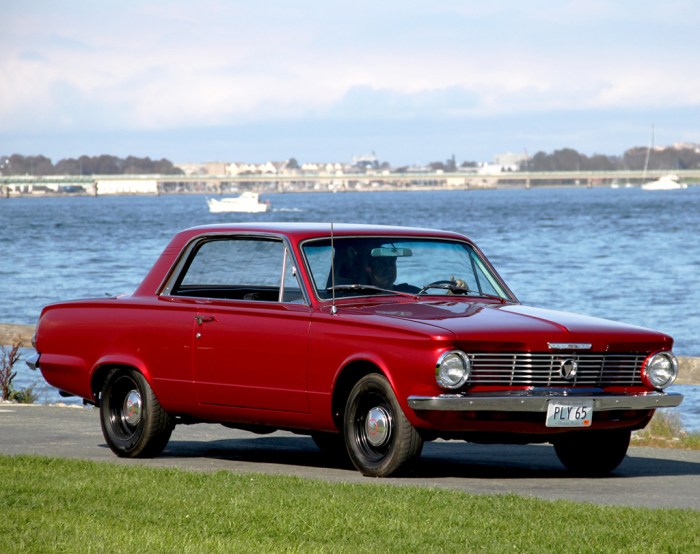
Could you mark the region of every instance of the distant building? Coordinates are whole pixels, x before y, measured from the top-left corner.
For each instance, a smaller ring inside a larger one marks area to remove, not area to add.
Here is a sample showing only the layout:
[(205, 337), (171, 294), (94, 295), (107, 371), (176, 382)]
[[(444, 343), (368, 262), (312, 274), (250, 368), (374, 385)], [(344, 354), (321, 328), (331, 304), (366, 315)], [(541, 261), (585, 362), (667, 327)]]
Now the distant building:
[(287, 161), (274, 161), (276, 162), (269, 161), (261, 164), (238, 162), (227, 164), (225, 174), (233, 176), (249, 174), (278, 175), (277, 174), (284, 174), (287, 166)]
[(183, 163), (175, 164), (175, 167), (183, 171), (187, 176), (196, 175), (227, 175), (227, 168), (230, 164), (227, 162), (203, 162), (201, 163)]
[(256, 165), (251, 163), (239, 162), (234, 162), (228, 164), (226, 168), (226, 174), (228, 175), (235, 176), (243, 174), (250, 174), (256, 172)]
[(494, 158), (494, 163), (493, 165), (501, 167), (501, 171), (518, 171), (522, 162), (527, 161), (528, 157), (526, 153), (510, 153), (497, 154)]
[(206, 174), (206, 169), (203, 164), (199, 163), (180, 163), (175, 165), (175, 167), (183, 171), (186, 176), (197, 175), (201, 175)]
[(700, 144), (694, 143), (679, 142), (673, 144), (673, 148), (677, 150), (691, 150), (697, 153), (700, 153)]
[(339, 163), (330, 163), (332, 162), (324, 163), (316, 163), (308, 162), (301, 165), (301, 170), (306, 173), (325, 174), (337, 174), (342, 173), (344, 168), (343, 164)]
[(229, 163), (223, 162), (205, 162), (203, 165), (206, 170), (206, 174), (211, 175), (226, 175), (226, 169)]
[(353, 157), (352, 162), (354, 166), (364, 169), (375, 169), (379, 167), (379, 161), (377, 157), (373, 151), (371, 154), (362, 155)]
[(504, 171), (504, 167), (499, 164), (490, 164), (487, 163), (479, 165), (477, 170), (477, 174), (482, 175), (492, 175), (501, 173)]

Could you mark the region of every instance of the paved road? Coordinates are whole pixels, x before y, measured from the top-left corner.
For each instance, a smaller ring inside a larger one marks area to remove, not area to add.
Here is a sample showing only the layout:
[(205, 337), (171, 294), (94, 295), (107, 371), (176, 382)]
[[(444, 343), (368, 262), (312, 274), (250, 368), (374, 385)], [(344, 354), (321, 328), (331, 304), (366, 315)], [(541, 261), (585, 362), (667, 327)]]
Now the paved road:
[(291, 475), (337, 482), (373, 483), (438, 487), (480, 494), (514, 493), (525, 496), (631, 506), (692, 508), (700, 511), (700, 452), (633, 447), (617, 471), (610, 477), (594, 479), (569, 477), (563, 469), (550, 446), (488, 446), (438, 441), (426, 444), (420, 461), (411, 477), (376, 480), (363, 477), (356, 471), (330, 460), (320, 452), (309, 438), (282, 432), (261, 436), (214, 425), (177, 426), (163, 456), (154, 459), (126, 460), (115, 457), (107, 447), (101, 433), (97, 409), (0, 404), (0, 453), (9, 455), (32, 454), (155, 467), (174, 467), (192, 470), (226, 470), (242, 473), (251, 472)]

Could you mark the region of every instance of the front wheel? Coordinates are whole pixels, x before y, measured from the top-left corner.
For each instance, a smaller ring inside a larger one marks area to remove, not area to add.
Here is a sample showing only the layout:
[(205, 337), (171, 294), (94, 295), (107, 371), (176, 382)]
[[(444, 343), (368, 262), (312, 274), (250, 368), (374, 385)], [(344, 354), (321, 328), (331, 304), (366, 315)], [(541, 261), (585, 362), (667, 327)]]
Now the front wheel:
[(626, 455), (630, 442), (631, 434), (630, 430), (610, 430), (608, 431), (588, 431), (568, 433), (557, 439), (553, 442), (556, 454), (567, 469), (579, 475), (598, 476), (608, 474), (618, 467)]
[(169, 440), (173, 427), (172, 418), (162, 409), (158, 400), (144, 376), (140, 372), (130, 369), (117, 368), (110, 371), (105, 381), (100, 402), (100, 416), (103, 435), (110, 449), (120, 457), (152, 457), (161, 453)]
[(407, 419), (402, 411), (387, 379), (380, 374), (369, 374), (358, 381), (348, 396), (344, 417), (344, 433), (348, 454), (354, 466), (365, 476), (384, 477), (391, 475), (404, 468), (421, 454), (423, 440)]

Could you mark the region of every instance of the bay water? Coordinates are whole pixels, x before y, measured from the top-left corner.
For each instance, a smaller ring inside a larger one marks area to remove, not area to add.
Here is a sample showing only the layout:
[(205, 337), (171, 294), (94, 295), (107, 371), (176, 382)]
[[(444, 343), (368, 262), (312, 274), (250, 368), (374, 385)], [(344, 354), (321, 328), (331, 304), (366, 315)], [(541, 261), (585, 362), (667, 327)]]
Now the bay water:
[[(262, 198), (271, 202), (272, 210), (263, 214), (209, 214), (204, 195), (180, 195), (117, 197), (30, 197), (0, 199), (0, 322), (36, 324), (42, 305), (56, 301), (133, 292), (174, 233), (194, 225), (246, 221), (314, 221), (403, 225), (453, 230), (467, 235), (479, 245), (522, 303), (597, 316), (660, 330), (674, 336), (677, 356), (700, 356), (700, 241), (697, 236), (700, 225), (700, 187), (671, 191), (574, 187), (524, 189), (264, 194)], [(700, 430), (700, 386), (673, 386), (687, 397), (677, 411), (687, 429)], [(42, 402), (57, 401), (57, 394), (21, 362), (17, 366), (16, 389), (36, 382)]]

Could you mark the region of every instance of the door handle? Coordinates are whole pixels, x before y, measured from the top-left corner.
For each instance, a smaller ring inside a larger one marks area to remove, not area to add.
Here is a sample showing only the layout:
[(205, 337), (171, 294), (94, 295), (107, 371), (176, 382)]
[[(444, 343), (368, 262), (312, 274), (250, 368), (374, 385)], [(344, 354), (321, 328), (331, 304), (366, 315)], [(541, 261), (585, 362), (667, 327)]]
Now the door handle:
[(193, 317), (198, 325), (202, 325), (202, 323), (207, 322), (215, 321), (215, 317), (214, 316), (202, 315), (198, 315)]

